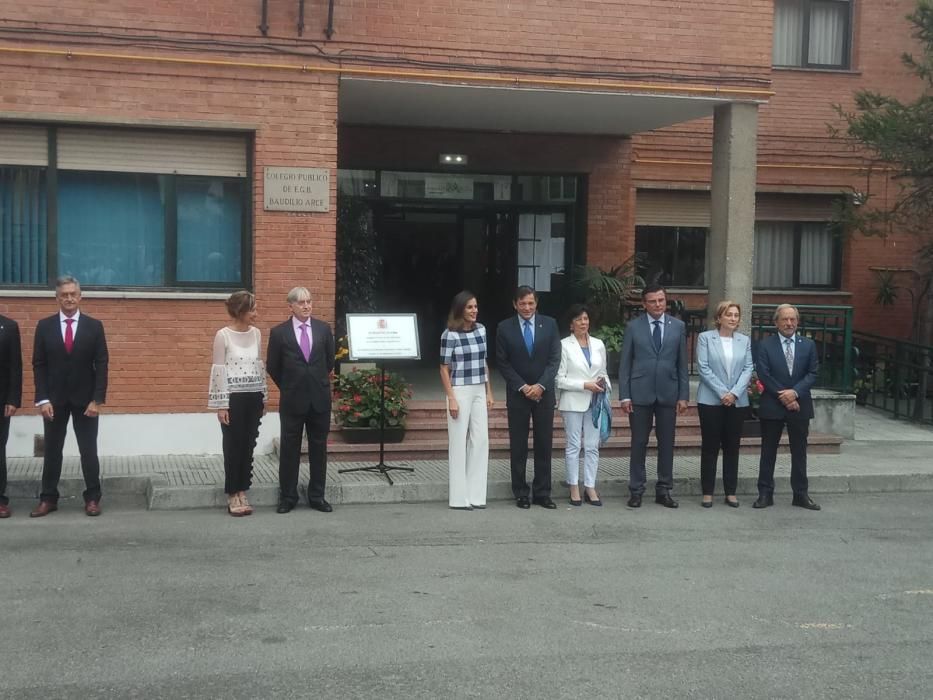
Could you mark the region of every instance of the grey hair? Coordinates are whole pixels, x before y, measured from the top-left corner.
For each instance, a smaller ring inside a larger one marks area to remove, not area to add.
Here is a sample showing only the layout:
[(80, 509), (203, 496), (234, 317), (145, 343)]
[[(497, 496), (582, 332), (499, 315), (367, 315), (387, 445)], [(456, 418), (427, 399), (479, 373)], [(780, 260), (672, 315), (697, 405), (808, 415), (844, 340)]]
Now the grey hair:
[(312, 300), (312, 296), (310, 292), (307, 288), (300, 286), (296, 286), (290, 290), (287, 296), (287, 302), (290, 304), (295, 303), (303, 299)]
[(799, 311), (791, 304), (784, 303), (779, 305), (775, 310), (773, 317), (773, 322), (776, 323), (782, 311), (789, 309), (793, 310), (797, 318), (798, 322), (800, 318)]
[(64, 285), (74, 284), (80, 292), (80, 284), (77, 278), (73, 276), (69, 275), (65, 275), (57, 278), (55, 284), (55, 290), (61, 289)]

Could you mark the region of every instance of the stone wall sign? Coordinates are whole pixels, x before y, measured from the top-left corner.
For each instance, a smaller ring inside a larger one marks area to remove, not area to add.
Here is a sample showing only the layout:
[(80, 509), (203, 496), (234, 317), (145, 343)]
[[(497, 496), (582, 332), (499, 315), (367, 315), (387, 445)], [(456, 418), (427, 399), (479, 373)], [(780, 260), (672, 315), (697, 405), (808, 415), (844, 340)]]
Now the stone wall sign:
[(264, 167), (264, 209), (271, 211), (312, 212), (328, 212), (330, 208), (330, 173), (328, 169), (316, 168)]

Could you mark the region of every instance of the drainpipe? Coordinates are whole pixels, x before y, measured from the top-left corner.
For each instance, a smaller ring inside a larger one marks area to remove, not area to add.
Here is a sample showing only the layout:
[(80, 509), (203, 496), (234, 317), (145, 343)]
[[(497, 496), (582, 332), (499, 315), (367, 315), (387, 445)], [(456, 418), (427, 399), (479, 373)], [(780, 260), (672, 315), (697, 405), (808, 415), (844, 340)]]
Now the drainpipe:
[(304, 19), (305, 0), (299, 0), (298, 7), (298, 19), (297, 30), (298, 36), (302, 36), (304, 27), (305, 26)]
[(269, 27), (267, 19), (268, 13), (268, 0), (261, 0), (261, 22), (258, 28), (261, 30), (262, 35), (266, 36), (268, 32)]
[(334, 0), (329, 0), (327, 25), (325, 30), (325, 34), (327, 39), (331, 39), (334, 33), (333, 13), (334, 9)]

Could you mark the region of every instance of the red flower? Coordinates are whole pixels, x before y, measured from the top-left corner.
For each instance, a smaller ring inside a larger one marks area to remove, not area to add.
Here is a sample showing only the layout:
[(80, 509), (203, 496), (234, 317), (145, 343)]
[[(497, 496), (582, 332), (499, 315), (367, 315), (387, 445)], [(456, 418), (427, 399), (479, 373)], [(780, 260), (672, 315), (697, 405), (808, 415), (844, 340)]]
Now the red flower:
[(765, 388), (764, 384), (759, 380), (756, 380), (756, 385), (759, 393), (763, 393)]
[(362, 396), (357, 394), (353, 396), (353, 400), (355, 404), (360, 404), (362, 401)]
[(362, 414), (359, 412), (354, 412), (354, 418), (360, 418)]

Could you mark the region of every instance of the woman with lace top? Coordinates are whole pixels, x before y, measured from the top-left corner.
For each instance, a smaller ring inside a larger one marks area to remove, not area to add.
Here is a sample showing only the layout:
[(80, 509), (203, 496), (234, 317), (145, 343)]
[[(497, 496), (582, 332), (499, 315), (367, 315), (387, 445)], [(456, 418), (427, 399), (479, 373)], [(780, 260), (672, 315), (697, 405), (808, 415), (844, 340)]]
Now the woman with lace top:
[(222, 432), (226, 492), (229, 512), (235, 518), (253, 513), (246, 494), (251, 484), (253, 454), (267, 397), (266, 371), (260, 354), (261, 340), (259, 329), (251, 325), (257, 318), (256, 296), (246, 291), (239, 291), (230, 295), (225, 304), (233, 322), (216, 333), (213, 346), (213, 361), (209, 391), (209, 408), (216, 409)]

